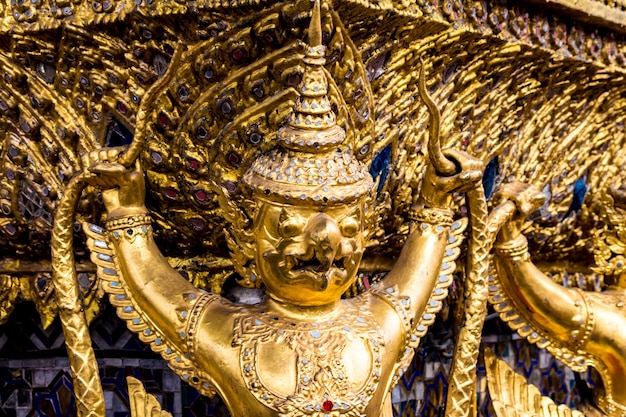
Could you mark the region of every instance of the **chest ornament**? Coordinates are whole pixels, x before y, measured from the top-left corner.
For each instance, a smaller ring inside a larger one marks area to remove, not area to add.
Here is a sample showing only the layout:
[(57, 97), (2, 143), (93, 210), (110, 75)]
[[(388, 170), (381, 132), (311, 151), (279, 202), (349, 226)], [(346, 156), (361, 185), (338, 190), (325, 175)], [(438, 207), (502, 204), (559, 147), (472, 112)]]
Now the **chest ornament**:
[[(309, 322), (286, 319), (258, 309), (244, 309), (239, 317), (235, 320), (233, 346), (240, 346), (240, 364), (242, 376), (250, 392), (264, 405), (278, 412), (281, 417), (311, 416), (318, 417), (357, 417), (363, 415), (366, 407), (377, 388), (380, 379), (384, 346), (383, 336), (363, 297), (357, 297), (349, 302), (341, 315), (325, 321)], [(295, 353), (296, 385), (292, 395), (286, 395), (273, 389), (271, 381), (264, 381), (260, 376), (258, 357), (260, 351), (266, 344), (283, 344)], [(360, 340), (371, 358), (367, 378), (355, 389), (351, 374), (344, 361), (345, 349), (349, 341)]]

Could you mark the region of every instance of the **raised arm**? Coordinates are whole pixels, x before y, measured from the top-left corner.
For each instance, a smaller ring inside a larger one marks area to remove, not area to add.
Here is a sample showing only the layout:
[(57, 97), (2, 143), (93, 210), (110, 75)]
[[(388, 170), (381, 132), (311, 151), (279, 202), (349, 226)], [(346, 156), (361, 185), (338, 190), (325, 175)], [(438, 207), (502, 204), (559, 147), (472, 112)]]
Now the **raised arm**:
[(582, 294), (578, 290), (569, 289), (557, 284), (544, 274), (531, 262), (526, 239), (521, 233), (521, 229), (527, 216), (541, 205), (544, 197), (535, 187), (516, 182), (504, 185), (500, 193), (501, 198), (509, 199), (515, 202), (518, 210), (514, 218), (503, 226), (497, 238), (495, 264), (502, 289), (514, 305), (516, 311), (535, 327), (568, 346), (576, 343), (576, 337), (580, 338), (584, 332), (587, 310)]
[(413, 223), (411, 232), (395, 265), (385, 280), (385, 285), (396, 285), (401, 296), (409, 296), (411, 300), (410, 314), (421, 315), (431, 295), (440, 273), (449, 235), (450, 228), (453, 223), (450, 207), (452, 192), (466, 192), (474, 186), (482, 177), (482, 162), (463, 152), (451, 150), (445, 150), (446, 157), (454, 162), (457, 168), (457, 173), (451, 176), (439, 175), (430, 164), (424, 176), (420, 197), (411, 211)]
[(151, 229), (151, 219), (144, 204), (145, 196), (145, 184), (143, 174), (137, 169), (130, 171), (123, 166), (114, 162), (122, 151), (118, 147), (93, 152), (84, 157), (83, 163), (94, 175), (90, 182), (94, 185), (104, 188), (103, 197), (108, 215), (106, 223), (109, 246), (113, 253), (120, 274), (119, 281), (128, 294), (132, 294), (132, 301), (140, 315), (148, 324), (149, 332), (156, 332), (173, 347), (182, 352), (187, 351), (186, 338), (181, 336), (185, 331), (190, 312), (205, 293), (197, 289), (171, 267), (154, 242)]

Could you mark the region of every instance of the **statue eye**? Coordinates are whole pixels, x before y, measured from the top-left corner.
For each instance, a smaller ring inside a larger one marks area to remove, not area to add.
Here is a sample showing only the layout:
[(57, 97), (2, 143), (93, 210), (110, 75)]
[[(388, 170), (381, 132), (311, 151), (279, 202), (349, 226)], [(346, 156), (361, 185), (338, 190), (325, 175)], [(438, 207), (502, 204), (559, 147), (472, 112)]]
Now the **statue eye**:
[(340, 225), (342, 234), (345, 237), (353, 237), (359, 232), (360, 228), (360, 224), (356, 218), (352, 217), (348, 217), (342, 220)]
[(296, 218), (290, 218), (281, 222), (279, 225), (279, 232), (282, 238), (289, 238), (294, 237), (301, 234), (304, 227), (302, 221)]

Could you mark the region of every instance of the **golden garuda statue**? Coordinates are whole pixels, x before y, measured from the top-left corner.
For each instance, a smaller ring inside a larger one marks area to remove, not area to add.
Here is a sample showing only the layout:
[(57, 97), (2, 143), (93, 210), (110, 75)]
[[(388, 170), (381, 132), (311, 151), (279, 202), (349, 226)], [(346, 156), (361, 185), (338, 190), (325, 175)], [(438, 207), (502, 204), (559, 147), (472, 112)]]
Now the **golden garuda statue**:
[[(620, 330), (626, 322), (626, 317), (623, 310), (625, 297), (623, 275), (623, 256), (624, 250), (623, 232), (626, 218), (622, 209), (614, 207), (612, 196), (605, 196), (604, 215), (612, 233), (605, 237), (611, 244), (601, 241), (596, 242), (597, 269), (609, 276), (614, 276), (615, 280), (604, 292), (590, 292), (565, 288), (548, 277), (530, 261), (527, 240), (520, 232), (526, 216), (543, 204), (545, 197), (538, 189), (519, 183), (509, 183), (502, 187), (501, 196), (516, 201), (519, 212), (518, 216), (503, 226), (495, 246), (495, 262), (498, 280), (494, 279), (491, 298), (501, 316), (532, 343), (537, 343), (546, 348), (573, 369), (586, 370), (590, 365), (597, 370), (602, 380), (602, 388), (596, 393), (595, 403), (607, 415), (626, 416), (626, 392), (624, 385), (626, 374), (625, 337)], [(620, 241), (614, 238), (622, 234)]]
[(312, 16), (304, 56), (299, 95), (285, 125), (278, 130), (275, 147), (257, 156), (244, 174), (240, 186), (250, 199), (240, 208), (219, 184), (212, 185), (221, 199), (222, 210), (232, 225), (229, 232), (236, 266), (246, 283), (263, 282), (266, 297), (255, 305), (235, 304), (220, 296), (197, 289), (170, 266), (153, 241), (150, 215), (145, 207), (144, 176), (137, 166), (129, 170), (118, 162), (119, 149), (97, 150), (85, 156), (89, 184), (111, 189), (102, 193), (107, 212), (107, 233), (92, 225), (86, 228), (93, 260), (99, 267), (112, 301), (131, 327), (172, 365), (178, 374), (208, 396), (218, 392), (235, 416), (330, 416), (391, 416), (390, 390), (412, 357), (413, 349), (433, 319), (452, 280), (453, 260), (458, 255), (462, 223), (453, 221), (450, 209), (451, 193), (473, 187), (483, 174), (480, 161), (460, 152), (448, 152), (452, 175), (438, 175), (434, 168), (427, 169), (421, 196), (411, 214), (415, 222), (402, 253), (384, 281), (355, 298), (340, 299), (353, 284), (362, 258), (375, 195), (373, 179), (367, 167), (355, 157), (336, 118), (329, 99), (318, 1)]
[[(48, 0), (7, 3), (0, 12), (0, 30), (9, 47), (0, 45), (0, 107), (3, 138), (0, 147), (4, 172), (0, 178), (1, 276), (0, 319), (5, 321), (18, 298), (35, 299), (47, 325), (59, 314), (65, 335), (79, 416), (105, 417), (105, 401), (88, 327), (105, 292), (128, 328), (164, 359), (180, 378), (205, 395), (222, 397), (233, 416), (392, 417), (391, 393), (443, 306), (454, 283), (460, 288), (454, 326), (455, 344), (445, 405), (445, 416), (477, 415), (477, 370), (488, 303), (521, 336), (545, 349), (578, 373), (594, 368), (601, 377), (595, 393), (581, 409), (585, 415), (626, 416), (626, 341), (622, 333), (626, 239), (623, 203), (625, 44), (619, 34), (624, 20), (622, 6), (598, 3), (585, 19), (609, 28), (585, 38), (590, 28), (529, 11), (525, 7), (474, 1), (325, 2), (305, 0), (284, 3), (142, 0), (133, 2)], [(483, 351), (496, 415), (581, 415), (544, 397), (488, 352)], [(136, 380), (130, 380), (133, 415), (168, 415)], [(19, 275), (33, 270), (49, 272), (54, 297), (43, 300)], [(595, 288), (568, 288), (567, 274), (574, 271), (599, 283)], [(79, 273), (94, 281), (91, 292), (81, 290)], [(574, 18), (581, 5), (562, 1)], [(89, 253), (73, 236), (84, 233)], [(363, 279), (363, 271), (377, 274), (374, 280)]]

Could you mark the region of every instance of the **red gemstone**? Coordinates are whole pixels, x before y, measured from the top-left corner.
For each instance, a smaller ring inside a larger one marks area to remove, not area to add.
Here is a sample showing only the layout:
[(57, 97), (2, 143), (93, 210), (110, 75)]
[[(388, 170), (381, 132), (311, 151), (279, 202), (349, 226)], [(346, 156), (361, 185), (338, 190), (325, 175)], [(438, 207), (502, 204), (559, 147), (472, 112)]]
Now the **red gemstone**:
[(291, 74), (288, 78), (287, 80), (290, 85), (294, 86), (299, 84), (301, 80), (301, 76), (298, 74)]
[(235, 153), (231, 153), (233, 152), (229, 153), (228, 158), (229, 161), (232, 165), (237, 166), (240, 162), (240, 157)]
[(117, 107), (117, 108), (120, 113), (125, 115), (126, 114), (128, 110), (125, 104), (121, 102), (118, 102)]
[(200, 230), (204, 229), (205, 225), (204, 221), (202, 219), (196, 218), (192, 218), (190, 221), (190, 222), (192, 226), (195, 230)]
[(158, 116), (158, 121), (161, 126), (166, 127), (169, 123), (170, 121), (168, 117), (164, 113), (160, 113)]
[(237, 186), (234, 182), (230, 181), (226, 181), (224, 184), (225, 187), (230, 194), (235, 193), (237, 190)]
[(174, 199), (177, 197), (177, 192), (175, 189), (171, 188), (165, 188), (163, 191), (163, 192), (167, 198)]
[(329, 412), (333, 409), (334, 405), (331, 400), (326, 400), (322, 405), (322, 409), (323, 407), (324, 411)]
[(195, 192), (195, 196), (197, 200), (201, 201), (205, 201), (207, 197), (207, 193), (206, 192), (202, 190), (199, 190)]
[(232, 53), (232, 55), (233, 59), (238, 61), (242, 59), (244, 56), (244, 52), (240, 49), (235, 49)]
[(190, 169), (195, 171), (196, 170), (199, 168), (199, 163), (197, 160), (190, 158), (189, 157), (188, 161)]

